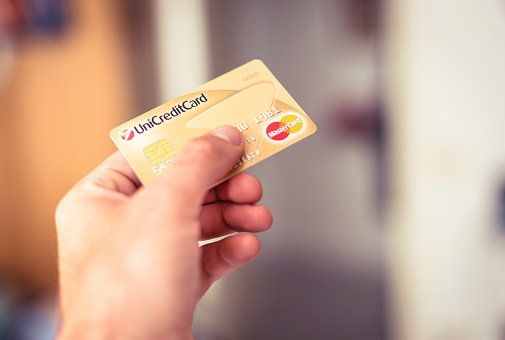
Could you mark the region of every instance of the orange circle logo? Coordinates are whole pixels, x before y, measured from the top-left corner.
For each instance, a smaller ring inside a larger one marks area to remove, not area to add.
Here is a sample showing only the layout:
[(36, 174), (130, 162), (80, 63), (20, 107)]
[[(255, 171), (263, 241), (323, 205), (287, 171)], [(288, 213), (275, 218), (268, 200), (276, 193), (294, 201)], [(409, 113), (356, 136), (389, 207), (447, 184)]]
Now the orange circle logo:
[(296, 133), (300, 131), (303, 126), (303, 122), (301, 118), (295, 115), (286, 115), (278, 122), (273, 122), (267, 126), (266, 131), (267, 135), (270, 139), (278, 141), (286, 139), (290, 134)]

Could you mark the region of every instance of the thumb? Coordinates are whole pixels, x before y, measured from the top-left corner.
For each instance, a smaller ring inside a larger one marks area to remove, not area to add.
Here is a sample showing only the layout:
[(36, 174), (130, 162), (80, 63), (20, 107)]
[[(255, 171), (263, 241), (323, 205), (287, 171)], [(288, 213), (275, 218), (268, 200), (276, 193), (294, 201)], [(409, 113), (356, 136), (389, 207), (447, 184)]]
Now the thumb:
[(244, 150), (244, 143), (243, 136), (236, 128), (229, 126), (221, 126), (208, 133), (190, 141), (180, 150), (170, 165), (157, 179), (142, 192), (143, 200), (149, 201), (151, 208), (162, 206), (164, 210), (177, 216), (194, 218), (199, 216), (202, 203), (207, 192), (210, 187), (225, 176), (231, 169)]

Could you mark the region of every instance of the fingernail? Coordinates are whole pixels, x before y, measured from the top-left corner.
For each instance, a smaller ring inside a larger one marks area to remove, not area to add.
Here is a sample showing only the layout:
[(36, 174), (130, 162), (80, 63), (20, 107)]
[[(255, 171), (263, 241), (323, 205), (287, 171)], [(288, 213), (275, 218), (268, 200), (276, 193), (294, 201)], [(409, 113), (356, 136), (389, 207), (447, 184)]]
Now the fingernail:
[(243, 137), (242, 136), (240, 132), (235, 128), (230, 126), (222, 126), (212, 130), (211, 134), (215, 136), (223, 139), (236, 146), (240, 145)]

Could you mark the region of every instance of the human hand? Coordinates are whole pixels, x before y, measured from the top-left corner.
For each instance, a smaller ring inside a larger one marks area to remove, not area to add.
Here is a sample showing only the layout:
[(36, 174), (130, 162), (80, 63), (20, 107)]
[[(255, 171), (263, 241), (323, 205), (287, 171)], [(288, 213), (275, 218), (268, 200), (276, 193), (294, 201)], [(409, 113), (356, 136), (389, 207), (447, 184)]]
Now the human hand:
[[(256, 236), (248, 233), (263, 231), (272, 226), (271, 212), (264, 206), (256, 205), (262, 194), (261, 183), (254, 177), (245, 173), (241, 173), (212, 189), (207, 189), (226, 174), (243, 152), (244, 142), (240, 133), (231, 127), (221, 127), (190, 142), (180, 150), (171, 165), (149, 187), (143, 187), (122, 155), (118, 151), (75, 186), (59, 204), (56, 215), (59, 248), (60, 294), (63, 321), (59, 339), (192, 339), (192, 319), (196, 304), (213, 282), (256, 257), (260, 250), (260, 243)], [(236, 232), (246, 232), (200, 247), (197, 242)]]

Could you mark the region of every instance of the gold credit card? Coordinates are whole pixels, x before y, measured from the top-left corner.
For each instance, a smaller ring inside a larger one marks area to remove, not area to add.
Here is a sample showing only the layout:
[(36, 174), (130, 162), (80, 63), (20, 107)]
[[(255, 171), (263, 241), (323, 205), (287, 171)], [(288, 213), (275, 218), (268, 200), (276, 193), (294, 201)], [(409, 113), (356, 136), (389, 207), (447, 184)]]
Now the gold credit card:
[(231, 171), (222, 180), (226, 179), (308, 136), (316, 131), (316, 126), (262, 62), (258, 60), (253, 60), (181, 96), (151, 110), (111, 130), (110, 136), (128, 161), (144, 185), (149, 184), (170, 165), (177, 152), (186, 142), (223, 125), (235, 126), (243, 135), (245, 140), (245, 152), (237, 161)]

